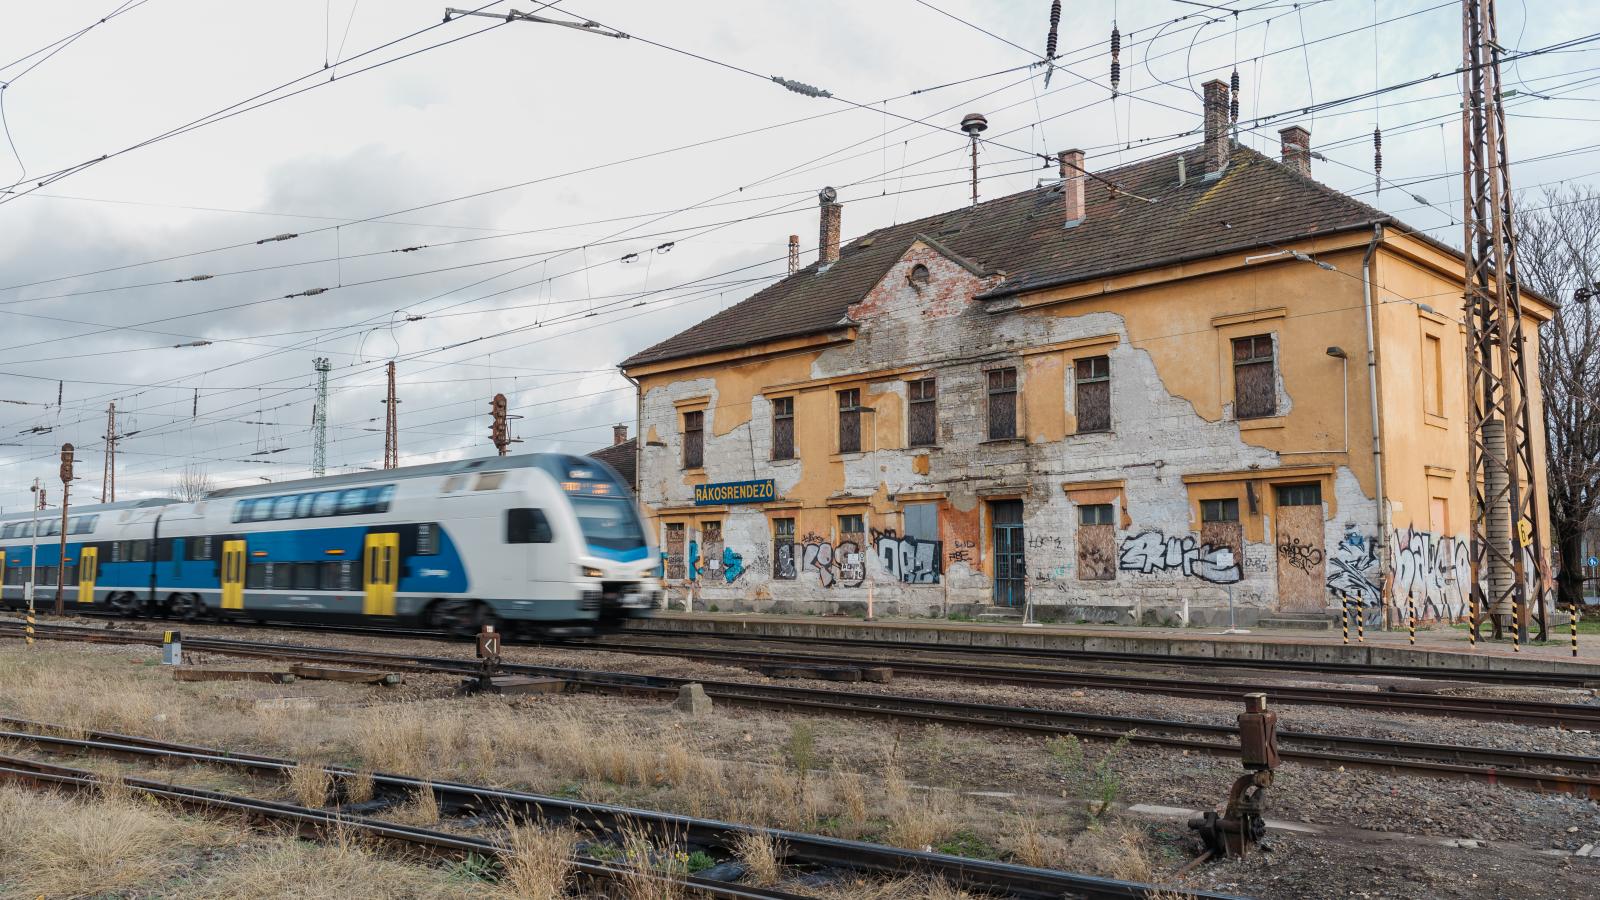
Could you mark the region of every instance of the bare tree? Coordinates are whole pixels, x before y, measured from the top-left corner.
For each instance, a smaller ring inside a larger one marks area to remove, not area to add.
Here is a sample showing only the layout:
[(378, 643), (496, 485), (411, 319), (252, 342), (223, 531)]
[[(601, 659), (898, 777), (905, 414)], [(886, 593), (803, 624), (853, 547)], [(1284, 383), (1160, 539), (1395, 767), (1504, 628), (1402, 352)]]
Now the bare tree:
[(1541, 328), (1539, 367), (1547, 445), (1547, 477), (1554, 546), (1560, 550), (1557, 577), (1561, 606), (1583, 602), (1583, 536), (1600, 503), (1600, 310), (1594, 309), (1600, 298), (1592, 293), (1600, 272), (1600, 193), (1589, 187), (1546, 188), (1541, 196), (1524, 198), (1518, 212), (1518, 260), (1526, 286), (1541, 293), (1556, 306), (1556, 317)]
[(193, 464), (185, 466), (177, 477), (174, 487), (174, 492), (178, 499), (191, 502), (201, 499), (207, 493), (215, 488), (213, 480), (203, 467)]

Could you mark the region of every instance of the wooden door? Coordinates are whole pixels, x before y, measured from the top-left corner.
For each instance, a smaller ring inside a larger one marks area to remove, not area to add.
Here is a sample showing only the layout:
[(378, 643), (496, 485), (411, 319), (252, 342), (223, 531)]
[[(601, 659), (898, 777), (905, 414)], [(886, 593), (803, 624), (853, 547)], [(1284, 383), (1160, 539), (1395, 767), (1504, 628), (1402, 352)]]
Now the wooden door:
[(221, 608), (225, 610), (242, 610), (246, 560), (246, 540), (230, 540), (223, 543), (220, 571), (221, 593)]
[(1310, 612), (1324, 610), (1328, 605), (1325, 571), (1324, 518), (1319, 483), (1299, 485), (1280, 485), (1276, 487), (1276, 545), (1278, 588), (1278, 610), (1286, 612)]
[(81, 604), (92, 604), (95, 596), (95, 587), (98, 569), (98, 547), (84, 546), (80, 549), (79, 572), (79, 588), (77, 602)]
[(398, 568), (398, 533), (368, 533), (365, 540), (363, 573), (364, 587), (363, 614), (371, 616), (395, 616), (395, 596)]

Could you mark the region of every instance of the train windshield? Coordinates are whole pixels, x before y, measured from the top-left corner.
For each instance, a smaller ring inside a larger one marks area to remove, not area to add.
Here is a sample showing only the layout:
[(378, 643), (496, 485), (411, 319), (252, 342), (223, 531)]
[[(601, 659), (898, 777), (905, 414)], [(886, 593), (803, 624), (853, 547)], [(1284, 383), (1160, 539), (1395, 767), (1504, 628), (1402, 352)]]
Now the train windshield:
[(636, 549), (645, 545), (644, 536), (636, 514), (631, 503), (621, 498), (608, 499), (572, 496), (571, 501), (585, 539), (590, 546), (619, 551)]

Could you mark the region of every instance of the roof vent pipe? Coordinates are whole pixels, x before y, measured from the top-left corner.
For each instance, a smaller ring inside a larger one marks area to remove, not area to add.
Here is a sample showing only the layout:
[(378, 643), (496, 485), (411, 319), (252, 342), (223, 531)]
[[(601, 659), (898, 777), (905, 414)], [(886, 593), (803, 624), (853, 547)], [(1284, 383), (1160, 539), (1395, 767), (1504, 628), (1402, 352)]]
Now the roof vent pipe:
[(1084, 165), (1084, 152), (1080, 149), (1072, 149), (1059, 152), (1058, 156), (1065, 207), (1064, 212), (1064, 227), (1070, 228), (1082, 223), (1085, 217), (1085, 196), (1084, 183), (1086, 176)]
[(820, 213), (819, 236), (819, 258), (821, 263), (826, 264), (837, 261), (840, 257), (840, 240), (842, 213), (842, 205), (836, 202), (837, 192), (832, 186), (822, 188), (819, 194)]

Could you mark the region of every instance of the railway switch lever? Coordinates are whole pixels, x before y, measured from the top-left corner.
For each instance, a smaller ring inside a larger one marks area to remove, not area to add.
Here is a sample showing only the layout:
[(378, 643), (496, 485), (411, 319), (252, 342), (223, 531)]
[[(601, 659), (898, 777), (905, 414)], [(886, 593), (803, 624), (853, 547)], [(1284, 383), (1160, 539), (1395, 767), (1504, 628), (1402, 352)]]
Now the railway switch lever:
[(1244, 695), (1245, 711), (1238, 716), (1242, 764), (1248, 771), (1237, 779), (1231, 787), (1224, 813), (1219, 816), (1213, 809), (1189, 821), (1189, 827), (1197, 831), (1209, 857), (1243, 856), (1264, 838), (1266, 829), (1264, 819), (1266, 792), (1273, 782), (1274, 771), (1279, 762), (1276, 713), (1267, 709), (1267, 697), (1263, 692)]

